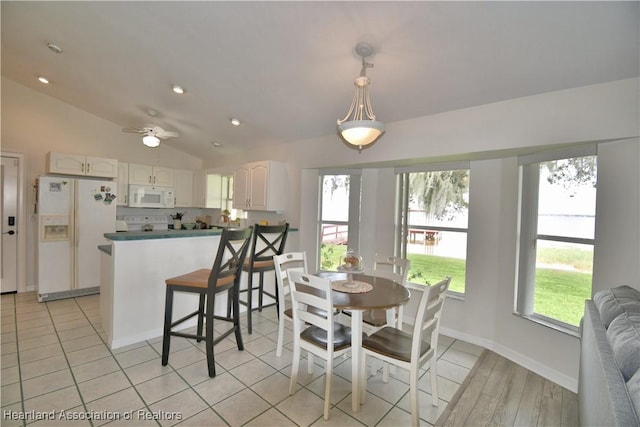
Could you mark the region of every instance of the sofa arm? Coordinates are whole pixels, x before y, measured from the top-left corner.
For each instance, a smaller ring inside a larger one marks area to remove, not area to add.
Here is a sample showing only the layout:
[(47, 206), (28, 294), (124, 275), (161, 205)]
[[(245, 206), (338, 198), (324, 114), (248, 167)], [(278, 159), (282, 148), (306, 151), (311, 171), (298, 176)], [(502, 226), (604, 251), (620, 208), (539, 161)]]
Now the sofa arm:
[(578, 392), (578, 404), (580, 424), (586, 426), (622, 426), (639, 425), (640, 422), (631, 401), (624, 379), (617, 366), (596, 306), (591, 300), (587, 300), (585, 306), (585, 312), (582, 325), (581, 347)]

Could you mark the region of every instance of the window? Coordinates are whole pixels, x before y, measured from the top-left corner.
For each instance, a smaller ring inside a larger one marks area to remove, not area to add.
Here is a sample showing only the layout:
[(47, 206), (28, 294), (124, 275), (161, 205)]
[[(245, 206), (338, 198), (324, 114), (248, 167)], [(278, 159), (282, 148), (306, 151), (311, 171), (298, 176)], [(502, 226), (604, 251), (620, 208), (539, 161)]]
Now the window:
[(328, 173), (320, 176), (320, 203), (318, 239), (320, 245), (319, 258), (320, 271), (335, 271), (340, 264), (342, 255), (349, 249), (358, 251), (359, 237), (360, 195), (360, 177), (359, 172), (333, 173)]
[(399, 251), (402, 256), (408, 258), (411, 263), (408, 279), (411, 283), (426, 284), (434, 284), (448, 275), (452, 276), (450, 291), (463, 294), (465, 289), (469, 189), (469, 171), (468, 164), (435, 166), (432, 170), (412, 171), (402, 171), (398, 174), (400, 210), (399, 215)]
[(229, 218), (244, 218), (245, 216), (242, 210), (233, 208), (233, 175), (225, 175), (213, 173), (209, 173), (207, 176), (207, 194), (206, 207), (211, 208), (218, 208), (222, 211), (226, 210), (230, 212)]
[(585, 300), (591, 297), (595, 220), (597, 161), (594, 147), (575, 148), (570, 152), (527, 156), (520, 159), (521, 167), (520, 232), (518, 267), (517, 313), (534, 320), (576, 332), (583, 313)]

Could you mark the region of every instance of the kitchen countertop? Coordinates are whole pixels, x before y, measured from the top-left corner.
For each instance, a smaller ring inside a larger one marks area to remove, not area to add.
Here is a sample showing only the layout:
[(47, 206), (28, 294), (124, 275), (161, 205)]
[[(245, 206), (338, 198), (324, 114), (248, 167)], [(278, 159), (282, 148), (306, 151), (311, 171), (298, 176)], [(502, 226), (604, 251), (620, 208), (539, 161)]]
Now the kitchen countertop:
[[(104, 236), (107, 240), (115, 241), (150, 240), (155, 239), (180, 238), (214, 236), (222, 235), (222, 228), (216, 228), (214, 229), (172, 230), (137, 231), (133, 231), (110, 233), (105, 233)], [(289, 232), (295, 232), (299, 230), (296, 228), (289, 228)]]
[(222, 235), (222, 229), (194, 229), (192, 230), (165, 230), (143, 231), (133, 231), (110, 233), (105, 233), (104, 237), (109, 240), (116, 241), (143, 240), (156, 239), (179, 238), (214, 236)]
[(112, 254), (112, 245), (98, 245), (98, 250), (105, 253), (106, 254), (111, 256)]

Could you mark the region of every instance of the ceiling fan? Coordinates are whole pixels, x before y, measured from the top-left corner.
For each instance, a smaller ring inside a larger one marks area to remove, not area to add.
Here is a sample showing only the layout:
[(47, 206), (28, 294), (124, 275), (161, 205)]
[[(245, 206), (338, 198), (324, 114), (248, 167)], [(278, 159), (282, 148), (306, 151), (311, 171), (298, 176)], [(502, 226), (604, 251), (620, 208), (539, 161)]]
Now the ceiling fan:
[(143, 142), (146, 146), (153, 147), (157, 147), (160, 143), (160, 139), (166, 139), (178, 137), (179, 133), (175, 131), (169, 131), (164, 129), (157, 125), (145, 125), (144, 127), (138, 128), (127, 128), (121, 129), (125, 132), (143, 134)]

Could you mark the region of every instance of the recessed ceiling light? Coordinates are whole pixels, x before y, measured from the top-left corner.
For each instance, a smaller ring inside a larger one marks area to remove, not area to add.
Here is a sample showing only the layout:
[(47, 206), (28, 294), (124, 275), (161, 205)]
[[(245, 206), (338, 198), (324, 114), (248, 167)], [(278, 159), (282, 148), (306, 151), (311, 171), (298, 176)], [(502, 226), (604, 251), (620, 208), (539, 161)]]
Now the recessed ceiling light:
[(48, 43), (47, 46), (51, 51), (55, 53), (60, 54), (63, 52), (63, 49), (56, 45), (52, 43)]
[(42, 76), (38, 76), (38, 80), (42, 83), (44, 84), (48, 84), (49, 82), (49, 81), (46, 77)]
[(214, 147), (218, 148), (223, 146), (224, 145), (218, 142), (213, 142), (210, 144)]
[(235, 126), (239, 126), (240, 124), (240, 123), (239, 119), (233, 118), (229, 121)]
[(174, 85), (172, 88), (173, 91), (178, 94), (184, 94), (185, 92), (185, 90), (181, 87), (177, 85)]

